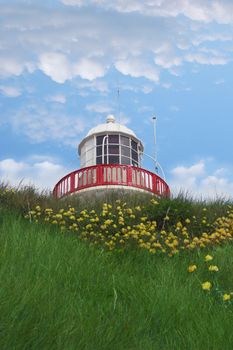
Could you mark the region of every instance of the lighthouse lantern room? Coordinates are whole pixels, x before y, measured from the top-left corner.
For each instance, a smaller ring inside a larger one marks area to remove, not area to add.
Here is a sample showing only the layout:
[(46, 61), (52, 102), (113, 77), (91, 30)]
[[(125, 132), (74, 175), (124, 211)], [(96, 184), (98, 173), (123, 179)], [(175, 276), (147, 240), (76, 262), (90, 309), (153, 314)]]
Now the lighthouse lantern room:
[(78, 150), (80, 157), (80, 162), (81, 168), (101, 164), (115, 164), (139, 166), (141, 165), (141, 155), (143, 151), (143, 146), (141, 141), (136, 136), (133, 131), (123, 125), (116, 123), (113, 115), (109, 115), (106, 120), (106, 124), (99, 125), (90, 130), (87, 135), (80, 144)]
[(146, 192), (159, 196), (169, 196), (170, 192), (169, 188), (165, 181), (160, 176), (141, 167), (141, 163), (144, 150), (144, 146), (132, 130), (121, 124), (116, 122), (114, 115), (108, 115), (105, 124), (101, 124), (91, 129), (79, 145), (78, 149), (78, 153), (80, 157), (80, 169), (73, 172), (63, 177), (55, 186), (53, 191), (55, 198), (61, 198), (70, 195), (93, 191), (107, 191), (116, 189), (129, 190), (134, 190)]

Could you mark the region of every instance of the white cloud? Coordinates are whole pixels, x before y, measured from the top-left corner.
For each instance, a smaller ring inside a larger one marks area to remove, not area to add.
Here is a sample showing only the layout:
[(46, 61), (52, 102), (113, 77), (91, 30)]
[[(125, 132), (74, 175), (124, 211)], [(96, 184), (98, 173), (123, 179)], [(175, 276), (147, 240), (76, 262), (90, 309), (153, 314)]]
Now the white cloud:
[(135, 82), (130, 84), (130, 83), (119, 84), (115, 89), (115, 90), (117, 94), (118, 88), (121, 95), (121, 91), (130, 91), (136, 93), (142, 93), (146, 95), (152, 92), (154, 88), (154, 86), (152, 82), (149, 84), (144, 85), (140, 82), (136, 82), (135, 80)]
[(176, 17), (180, 15), (183, 15), (190, 19), (195, 21), (206, 22), (206, 23), (214, 21), (221, 23), (233, 23), (233, 4), (227, 0), (217, 0), (213, 1), (203, 0), (175, 0), (175, 5), (173, 0), (132, 0), (125, 1), (119, 0), (112, 1), (106, 0), (60, 0), (66, 5), (88, 6), (93, 5), (101, 7), (107, 10), (110, 9), (125, 13), (133, 12), (137, 12), (144, 15), (149, 16)]
[(154, 66), (153, 65), (146, 62), (145, 63), (143, 59), (132, 58), (132, 59), (117, 61), (115, 64), (116, 69), (120, 72), (125, 75), (129, 75), (136, 78), (144, 77), (150, 80), (155, 82), (159, 82), (159, 70)]
[[(233, 4), (225, 0), (217, 0), (213, 2), (205, 0), (176, 0), (175, 4), (170, 0), (147, 0), (143, 1), (135, 0), (122, 1), (94, 0), (63, 0), (64, 5), (75, 5), (79, 7), (59, 6), (52, 9), (44, 1), (41, 6), (36, 6), (33, 1), (28, 3), (14, 4), (5, 3), (1, 9), (3, 21), (0, 31), (2, 38), (0, 46), (1, 51), (0, 66), (0, 78), (18, 76), (26, 72), (33, 73), (37, 68), (57, 83), (62, 84), (78, 77), (93, 83), (96, 79), (105, 77), (110, 68), (115, 67), (121, 74), (136, 78), (144, 77), (154, 83), (158, 83), (161, 71), (166, 70), (171, 74), (180, 75), (185, 62), (200, 64), (217, 65), (226, 64), (232, 60), (232, 53), (229, 43), (232, 38), (231, 32), (233, 20)], [(102, 82), (95, 85), (96, 90), (102, 90), (103, 94), (108, 92)], [(230, 24), (226, 28), (220, 24), (225, 22)], [(207, 48), (217, 43), (215, 50)], [(216, 21), (214, 29), (209, 22)], [(207, 47), (200, 47), (203, 42)], [(89, 89), (95, 89), (93, 84)], [(80, 91), (82, 95), (87, 92)], [(186, 19), (179, 15), (187, 16)]]
[[(226, 64), (230, 61), (231, 53), (229, 44), (231, 27), (224, 28), (217, 23), (213, 30), (207, 22), (233, 18), (233, 12), (229, 12), (233, 6), (227, 1), (221, 1), (216, 0), (212, 3), (206, 0), (176, 0), (176, 7), (172, 0), (147, 0), (143, 1), (135, 0), (122, 1), (94, 0), (64, 0), (63, 4), (78, 5), (78, 7), (62, 6), (50, 8), (45, 1), (41, 6), (37, 6), (32, 2), (19, 4), (1, 5), (2, 22), (1, 29), (2, 38), (0, 46), (1, 51), (0, 66), (0, 78), (23, 74), (25, 72), (33, 73), (37, 68), (57, 83), (62, 84), (78, 77), (91, 82), (106, 75), (111, 67), (115, 67), (121, 74), (136, 78), (143, 77), (158, 84), (161, 70), (166, 70), (171, 74), (180, 75), (185, 62), (214, 65), (219, 64)], [(216, 44), (216, 52), (201, 52), (201, 42)], [(103, 82), (90, 86), (90, 89), (102, 90), (102, 94), (107, 92), (108, 87), (104, 86)], [(100, 7), (102, 11), (96, 11), (96, 7)], [(185, 15), (186, 19), (182, 17), (175, 18), (180, 15)], [(200, 22), (195, 22), (199, 18)]]
[(1, 181), (8, 183), (13, 186), (26, 185), (32, 185), (41, 190), (46, 189), (52, 189), (59, 179), (71, 171), (62, 165), (54, 162), (53, 161), (43, 160), (43, 155), (41, 160), (37, 162), (17, 161), (11, 158), (2, 160), (0, 162), (0, 175)]
[(153, 91), (153, 87), (151, 86), (146, 85), (142, 87), (142, 91), (144, 94), (148, 94), (152, 92)]
[(169, 55), (166, 51), (166, 53), (158, 55), (154, 58), (155, 63), (159, 66), (163, 67), (163, 68), (167, 69), (178, 66), (182, 65), (182, 59), (181, 57), (177, 57), (173, 54), (171, 54)]
[(79, 62), (74, 65), (74, 71), (75, 75), (79, 75), (81, 78), (86, 79), (91, 81), (97, 78), (103, 77), (105, 74), (107, 70), (107, 67), (106, 67), (102, 64), (98, 62), (93, 59), (92, 60), (90, 59), (82, 58)]
[(198, 33), (197, 36), (192, 39), (193, 46), (194, 45), (199, 45), (203, 43), (204, 42), (223, 42), (232, 41), (232, 35), (231, 35), (228, 33), (218, 33), (206, 34)]
[(192, 54), (187, 54), (185, 58), (186, 61), (189, 62), (193, 63), (194, 62), (199, 64), (214, 65), (224, 65), (229, 62), (229, 59), (225, 57), (221, 56), (206, 55), (201, 53), (196, 53)]
[(83, 0), (62, 0), (62, 3), (66, 5), (77, 6), (82, 6), (83, 4)]
[(17, 59), (15, 60), (11, 58), (6, 55), (6, 57), (0, 57), (0, 78), (6, 78), (12, 76), (18, 76), (22, 73), (24, 69), (24, 65), (18, 62)]
[(55, 102), (63, 104), (67, 103), (66, 102), (66, 96), (63, 94), (55, 94), (57, 95), (53, 95), (48, 97), (48, 101)]
[(87, 111), (91, 112), (102, 113), (106, 113), (104, 114), (112, 112), (112, 107), (104, 103), (102, 103), (98, 102), (100, 103), (95, 103), (87, 105), (85, 108)]
[(86, 90), (88, 90), (96, 92), (96, 91), (100, 93), (101, 94), (105, 95), (109, 93), (109, 89), (107, 81), (96, 79), (92, 81), (83, 81), (76, 83), (75, 82), (75, 87), (76, 87), (80, 90), (81, 93), (85, 93)]
[(225, 83), (225, 80), (223, 79), (219, 79), (215, 81), (216, 86), (217, 85), (221, 85)]
[(67, 80), (71, 79), (72, 77), (72, 70), (69, 62), (64, 54), (63, 54), (52, 52), (49, 53), (45, 53), (39, 56), (39, 67), (42, 71), (56, 82), (59, 83), (63, 83)]
[(36, 143), (44, 142), (48, 140), (70, 145), (77, 146), (79, 136), (84, 130), (88, 123), (89, 122), (80, 117), (72, 115), (66, 115), (63, 108), (54, 108), (52, 105), (50, 109), (41, 105), (28, 105), (20, 110), (7, 121), (12, 127), (15, 132), (19, 132), (29, 138), (31, 142)]
[(205, 165), (204, 161), (200, 161), (200, 162), (193, 165), (189, 167), (182, 166), (178, 166), (172, 170), (172, 174), (176, 177), (178, 176), (180, 178), (187, 178), (191, 176), (195, 176), (193, 177), (204, 175), (205, 173)]
[(0, 92), (7, 97), (17, 97), (21, 95), (21, 90), (18, 88), (12, 86), (0, 85)]
[(68, 80), (70, 80), (75, 77), (79, 75), (82, 79), (86, 79), (91, 81), (100, 77), (104, 76), (107, 69), (107, 67), (93, 59), (83, 58), (78, 61), (79, 62), (74, 63), (69, 61), (66, 55), (60, 53), (52, 52), (44, 53), (40, 55), (38, 67), (47, 75), (57, 83), (63, 83)]
[(197, 163), (190, 166), (179, 166), (171, 170), (171, 176), (169, 183), (173, 193), (187, 192), (195, 197), (202, 198), (215, 198), (220, 197), (229, 198), (233, 198), (233, 180), (227, 176), (227, 170), (224, 168), (218, 168), (212, 172), (208, 171), (207, 161), (202, 160)]

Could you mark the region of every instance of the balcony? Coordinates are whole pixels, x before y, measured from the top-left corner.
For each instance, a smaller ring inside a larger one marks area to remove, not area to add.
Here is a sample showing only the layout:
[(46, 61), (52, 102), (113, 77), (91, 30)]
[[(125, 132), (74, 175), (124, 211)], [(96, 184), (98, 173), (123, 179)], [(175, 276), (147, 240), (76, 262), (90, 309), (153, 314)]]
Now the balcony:
[(111, 188), (111, 189), (118, 188), (126, 188), (134, 190), (140, 190), (145, 192), (149, 192), (155, 195), (169, 197), (170, 195), (170, 191), (169, 187), (164, 180), (157, 175), (147, 170), (129, 165), (112, 165), (105, 164), (101, 165), (97, 165), (84, 168), (75, 171), (63, 177), (55, 186), (53, 192), (55, 198), (62, 198), (75, 193), (84, 192), (89, 189), (90, 190), (98, 189), (102, 188), (106, 189)]

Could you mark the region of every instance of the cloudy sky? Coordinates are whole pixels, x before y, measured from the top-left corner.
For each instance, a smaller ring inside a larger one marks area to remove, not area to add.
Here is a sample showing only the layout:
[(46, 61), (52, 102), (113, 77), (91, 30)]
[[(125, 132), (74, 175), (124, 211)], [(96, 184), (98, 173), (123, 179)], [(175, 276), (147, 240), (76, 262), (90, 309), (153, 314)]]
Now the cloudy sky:
[[(52, 188), (55, 182), (66, 173), (78, 168), (77, 145), (92, 126), (104, 122), (107, 114), (112, 113), (130, 128), (144, 141), (146, 154), (153, 154), (152, 114), (157, 116), (158, 158), (165, 171), (167, 180), (173, 190), (184, 189), (193, 194), (204, 196), (222, 194), (233, 197), (233, 160), (232, 155), (233, 109), (233, 7), (232, 0), (77, 0), (0, 0), (0, 177), (13, 184), (26, 183), (34, 184), (40, 188)], [(145, 158), (144, 167), (153, 169), (153, 164)]]

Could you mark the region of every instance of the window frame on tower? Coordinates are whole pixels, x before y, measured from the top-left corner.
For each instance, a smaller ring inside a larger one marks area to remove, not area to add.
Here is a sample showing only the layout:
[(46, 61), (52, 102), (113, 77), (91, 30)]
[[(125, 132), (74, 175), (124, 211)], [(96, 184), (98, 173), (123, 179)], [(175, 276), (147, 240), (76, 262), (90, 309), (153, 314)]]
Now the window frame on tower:
[[(141, 150), (141, 145), (140, 141), (139, 141), (134, 138), (127, 135), (112, 133), (104, 133), (96, 136), (96, 147), (95, 154), (96, 164), (107, 164), (132, 165), (137, 167), (141, 167), (141, 155), (140, 148)], [(102, 152), (104, 146), (104, 163), (102, 163), (103, 159), (103, 155)], [(103, 145), (103, 140), (105, 144)]]

